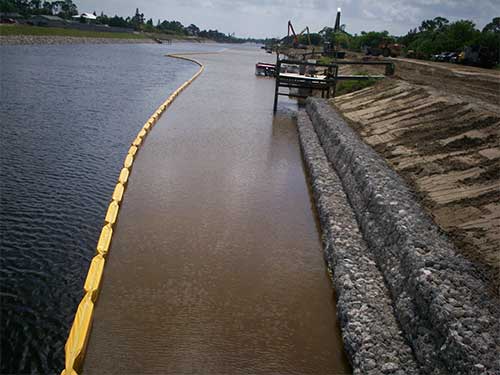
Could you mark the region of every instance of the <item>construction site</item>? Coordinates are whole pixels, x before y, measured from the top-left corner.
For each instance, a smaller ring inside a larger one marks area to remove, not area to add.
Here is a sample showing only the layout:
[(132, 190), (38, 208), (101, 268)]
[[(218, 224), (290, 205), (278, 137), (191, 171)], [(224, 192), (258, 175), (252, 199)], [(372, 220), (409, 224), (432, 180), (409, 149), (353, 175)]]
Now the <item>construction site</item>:
[[(500, 71), (465, 64), (489, 67), (491, 63), (475, 55), (475, 64), (470, 58), (471, 47), (445, 61), (438, 56), (430, 61), (416, 60), (414, 51), (403, 52), (404, 46), (383, 41), (378, 46), (365, 48), (363, 53), (344, 50), (334, 43), (325, 43), (323, 47), (312, 46), (308, 27), (297, 34), (289, 20), (288, 36), (270, 50), (278, 55), (273, 72), (276, 77), (275, 109), (279, 95), (298, 97), (306, 108), (298, 114), (299, 137), (321, 224), (326, 259), (331, 270), (338, 297), (337, 306), (346, 350), (355, 373), (495, 374), (500, 370), (498, 362), (499, 334), (498, 326), (500, 286), (500, 130)], [(385, 319), (383, 334), (370, 323)], [(339, 8), (333, 32), (341, 33)], [(350, 207), (354, 213), (350, 222), (341, 207)], [(393, 321), (388, 318), (387, 304), (391, 306)], [(386, 358), (375, 364), (372, 358)], [(345, 193), (334, 193), (335, 188)]]
[[(372, 81), (364, 89), (350, 88), (349, 93), (340, 93), (334, 98), (329, 99), (329, 104), (336, 109), (367, 144), (374, 148), (405, 180), (412, 188), (427, 212), (452, 240), (461, 254), (480, 265), (490, 281), (493, 293), (498, 293), (500, 282), (500, 253), (497, 248), (500, 240), (500, 178), (498, 165), (500, 156), (499, 143), (500, 109), (500, 71), (470, 66), (400, 57), (402, 46), (384, 43), (376, 49), (369, 49), (364, 53), (346, 51), (330, 43), (318, 49), (309, 45), (300, 45), (298, 36), (309, 34), (308, 26), (297, 35), (290, 20), (287, 34), (280, 52), (300, 64), (300, 60), (314, 64), (318, 61), (327, 61), (337, 68), (331, 84), (333, 97), (344, 81)], [(304, 97), (326, 96), (323, 92), (306, 88)], [(333, 29), (340, 32), (340, 9)], [(311, 77), (316, 76), (304, 66), (302, 74)], [(388, 64), (394, 72), (387, 73)]]
[[(201, 75), (198, 85), (180, 98), (149, 146), (138, 154), (130, 184), (128, 173), (147, 134), (178, 93), (167, 100), (141, 130), (127, 156), (106, 219), (85, 286), (85, 293), (67, 342), (65, 375), (84, 368), (86, 373), (139, 373), (147, 368), (154, 373), (184, 373), (203, 368), (210, 373), (317, 373), (470, 375), (499, 374), (500, 320), (499, 288), (500, 256), (497, 248), (500, 237), (499, 110), (500, 71), (470, 66), (402, 58), (400, 45), (384, 43), (363, 53), (344, 50), (333, 40), (318, 48), (312, 47), (308, 26), (298, 34), (289, 20), (287, 37), (263, 51), (231, 50), (213, 54), (192, 53), (198, 60), (175, 55), (199, 64), (200, 70), (180, 88), (179, 92)], [(91, 336), (89, 331), (104, 265), (109, 261)], [(112, 246), (111, 238), (123, 192), (130, 185)], [(214, 118), (210, 111), (225, 92), (229, 105)], [(240, 73), (257, 57), (254, 80)], [(316, 217), (322, 243), (315, 245), (312, 215)], [(235, 87), (246, 88), (250, 101), (231, 94)], [(313, 253), (302, 250), (320, 245), (324, 264)], [(272, 122), (271, 142), (265, 142), (265, 125)], [(325, 285), (319, 270), (325, 266), (331, 286)], [(304, 206), (308, 193), (312, 196), (313, 212)], [(229, 132), (219, 126), (223, 123), (237, 122)], [(339, 9), (333, 31), (341, 32)], [(172, 146), (175, 138), (184, 140), (182, 148)], [(193, 175), (185, 170), (211, 171)], [(159, 250), (177, 248), (178, 254)], [(197, 227), (197, 235), (191, 236), (191, 226)], [(299, 42), (305, 35), (308, 45)], [(197, 111), (188, 111), (195, 102)], [(204, 123), (202, 130), (192, 125)], [(88, 355), (83, 364), (88, 339)]]
[[(500, 39), (500, 17), (478, 30), (473, 22), (435, 17), (397, 38), (386, 31), (348, 34), (339, 8), (332, 24), (316, 32), (294, 20), (281, 23), (283, 36), (258, 45), (215, 30), (202, 31), (239, 44), (164, 43), (105, 46), (6, 46), (4, 79), (11, 91), (1, 97), (6, 120), (2, 212), (2, 269), (2, 368), (5, 373), (116, 374), (209, 374), (500, 375), (500, 46), (490, 42)], [(471, 38), (439, 47), (427, 42), (443, 40), (465, 27)], [(137, 28), (155, 30), (152, 19), (146, 26), (137, 8)], [(190, 41), (202, 32), (192, 23)], [(162, 23), (185, 30), (179, 21)]]

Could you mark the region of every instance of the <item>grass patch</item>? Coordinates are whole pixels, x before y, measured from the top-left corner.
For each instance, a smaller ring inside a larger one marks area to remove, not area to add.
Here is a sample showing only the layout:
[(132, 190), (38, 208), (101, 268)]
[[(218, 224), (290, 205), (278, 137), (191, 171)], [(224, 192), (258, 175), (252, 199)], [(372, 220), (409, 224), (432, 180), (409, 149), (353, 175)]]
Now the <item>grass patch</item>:
[(336, 95), (337, 96), (349, 93), (363, 89), (371, 86), (375, 84), (378, 80), (374, 79), (369, 79), (367, 80), (358, 80), (342, 81), (338, 82), (337, 86)]
[(317, 63), (322, 64), (331, 64), (333, 63), (333, 59), (327, 56), (324, 56), (320, 57), (317, 61)]
[(176, 33), (169, 31), (163, 31), (161, 32), (146, 32), (145, 35), (151, 38), (153, 38), (163, 40), (184, 40), (201, 39), (199, 38), (194, 38), (190, 36)]
[[(338, 96), (356, 91), (372, 86), (380, 80), (378, 79), (371, 79), (373, 78), (365, 80), (353, 80), (341, 81), (337, 83), (336, 96)], [(365, 72), (357, 72), (353, 75), (369, 75), (369, 73)]]
[(89, 31), (51, 27), (43, 27), (24, 25), (0, 25), (0, 36), (7, 36), (26, 35), (35, 36), (58, 36), (77, 37), (100, 38), (127, 39), (146, 39), (147, 37), (141, 34), (127, 33), (109, 32)]

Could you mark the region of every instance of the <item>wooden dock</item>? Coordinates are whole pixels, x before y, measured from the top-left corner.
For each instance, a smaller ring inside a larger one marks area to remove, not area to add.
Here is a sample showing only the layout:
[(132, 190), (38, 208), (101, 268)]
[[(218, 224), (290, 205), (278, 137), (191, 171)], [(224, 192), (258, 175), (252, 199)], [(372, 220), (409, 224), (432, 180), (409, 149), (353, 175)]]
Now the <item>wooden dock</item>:
[[(390, 75), (394, 74), (394, 64), (389, 61), (336, 61), (331, 64), (318, 63), (302, 60), (280, 59), (278, 51), (277, 57), (275, 78), (276, 78), (274, 102), (273, 109), (275, 113), (277, 109), (278, 97), (283, 96), (305, 98), (311, 95), (313, 90), (321, 91), (321, 97), (326, 98), (335, 97), (337, 81), (356, 80), (382, 79)], [(339, 75), (339, 65), (381, 65), (386, 66), (385, 75)], [(299, 73), (285, 71), (287, 65), (298, 66)], [(280, 87), (289, 88), (288, 92), (284, 92), (280, 91)], [(289, 89), (297, 89), (297, 92), (293, 92)]]

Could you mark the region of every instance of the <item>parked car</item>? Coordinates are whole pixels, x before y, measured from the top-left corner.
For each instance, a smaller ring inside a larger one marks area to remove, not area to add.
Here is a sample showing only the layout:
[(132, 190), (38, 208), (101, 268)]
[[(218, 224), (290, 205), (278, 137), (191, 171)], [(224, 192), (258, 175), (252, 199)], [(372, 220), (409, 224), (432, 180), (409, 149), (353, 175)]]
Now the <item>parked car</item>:
[(450, 62), (454, 63), (458, 62), (458, 54), (454, 52), (442, 52), (442, 53), (431, 56), (431, 60), (435, 61), (444, 62)]
[(2, 18), (0, 21), (0, 23), (5, 24), (13, 24), (17, 23), (14, 19), (10, 18)]
[(451, 52), (453, 53), (448, 54), (447, 61), (451, 63), (458, 63), (459, 55), (459, 54), (455, 52)]

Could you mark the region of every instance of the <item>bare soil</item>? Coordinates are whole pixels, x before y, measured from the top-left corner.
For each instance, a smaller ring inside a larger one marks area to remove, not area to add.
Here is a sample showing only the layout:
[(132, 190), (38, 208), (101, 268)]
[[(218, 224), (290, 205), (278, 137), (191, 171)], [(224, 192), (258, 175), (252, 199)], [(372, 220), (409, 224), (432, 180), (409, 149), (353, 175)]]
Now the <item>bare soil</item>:
[(500, 142), (499, 128), (500, 122), (500, 72), (470, 67), (402, 59), (394, 59), (396, 66), (396, 75), (369, 88), (332, 99), (332, 105), (339, 109), (366, 142), (376, 149), (405, 179), (421, 199), (425, 208), (441, 228), (452, 240), (463, 255), (482, 267), (496, 290), (500, 284), (500, 252), (498, 248), (500, 237), (500, 178), (499, 174)]

